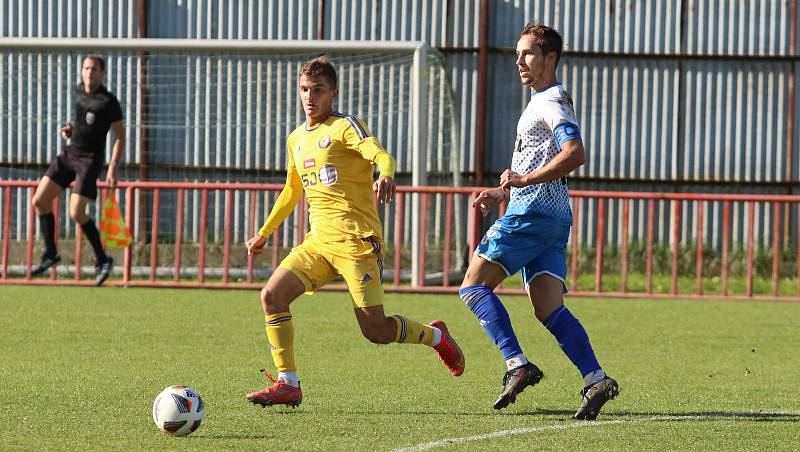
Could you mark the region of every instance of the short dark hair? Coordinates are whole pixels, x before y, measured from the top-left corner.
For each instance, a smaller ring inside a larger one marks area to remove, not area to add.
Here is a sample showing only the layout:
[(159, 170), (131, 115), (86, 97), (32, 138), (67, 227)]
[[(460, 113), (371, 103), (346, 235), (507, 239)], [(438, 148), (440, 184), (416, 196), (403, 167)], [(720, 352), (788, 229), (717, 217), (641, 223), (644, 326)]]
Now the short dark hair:
[(320, 76), (324, 78), (328, 81), (332, 88), (337, 88), (337, 76), (336, 71), (332, 63), (324, 56), (320, 56), (309, 61), (303, 65), (298, 76), (300, 77), (304, 76), (308, 78)]
[(101, 71), (105, 71), (106, 67), (105, 61), (101, 56), (93, 54), (92, 54), (85, 56), (84, 60), (89, 59), (93, 60), (99, 64)]
[(539, 46), (544, 54), (552, 52), (556, 52), (556, 58), (555, 65), (558, 65), (563, 49), (563, 39), (559, 33), (553, 28), (531, 21), (525, 27), (520, 35), (520, 39), (524, 36), (532, 36), (534, 43)]

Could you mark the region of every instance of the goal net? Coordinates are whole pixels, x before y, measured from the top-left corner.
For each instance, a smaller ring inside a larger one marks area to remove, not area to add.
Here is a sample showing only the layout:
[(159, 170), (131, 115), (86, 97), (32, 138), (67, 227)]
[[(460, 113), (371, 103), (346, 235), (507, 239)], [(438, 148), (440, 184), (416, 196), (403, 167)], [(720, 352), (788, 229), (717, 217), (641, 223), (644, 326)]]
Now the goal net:
[[(0, 177), (6, 179), (39, 179), (64, 144), (57, 130), (74, 116), (74, 101), (83, 58), (90, 53), (106, 57), (106, 87), (117, 96), (122, 107), (127, 137), (121, 163), (121, 180), (283, 183), (286, 176), (286, 136), (305, 119), (296, 88), (299, 69), (308, 59), (325, 54), (337, 68), (340, 94), (334, 107), (341, 112), (360, 117), (398, 161), (398, 182), (423, 186), (430, 179), (438, 184), (457, 185), (461, 156), (454, 108), (443, 59), (419, 43), (156, 40), (152, 39), (98, 40), (7, 38), (0, 52)], [(209, 192), (208, 241), (221, 241), (224, 228), (224, 192)], [(235, 218), (232, 240), (240, 243), (250, 234), (249, 193), (235, 193), (233, 211)], [(197, 240), (200, 233), (200, 191), (188, 191), (185, 202), (184, 239)], [(30, 208), (20, 203), (12, 219), (14, 238), (23, 240)], [(136, 239), (146, 240), (151, 215), (142, 207), (131, 224)], [(260, 226), (274, 199), (274, 194), (266, 193), (257, 200), (256, 224)], [(67, 220), (66, 206), (62, 204), (61, 233), (65, 239), (74, 236), (76, 226)], [(175, 197), (165, 193), (159, 203), (166, 212), (177, 207)], [(441, 232), (440, 215), (433, 211), (431, 233), (438, 238)], [(159, 231), (175, 231), (167, 215), (161, 215)], [(106, 139), (106, 159), (110, 159), (113, 131)], [(412, 209), (406, 209), (406, 227), (413, 229)], [(291, 222), (303, 219), (291, 218), (284, 243), (292, 243)], [(148, 205), (138, 191), (133, 206)]]

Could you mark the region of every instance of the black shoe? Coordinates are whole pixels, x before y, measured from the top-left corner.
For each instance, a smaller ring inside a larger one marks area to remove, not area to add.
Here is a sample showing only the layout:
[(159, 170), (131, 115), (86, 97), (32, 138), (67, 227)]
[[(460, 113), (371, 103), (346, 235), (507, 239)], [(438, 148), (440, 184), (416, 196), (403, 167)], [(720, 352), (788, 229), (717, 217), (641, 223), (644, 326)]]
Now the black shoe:
[(36, 276), (44, 274), (45, 272), (53, 266), (59, 263), (61, 260), (60, 256), (56, 253), (51, 255), (43, 255), (40, 263), (36, 267), (32, 269), (31, 274), (32, 276)]
[(524, 365), (513, 369), (506, 372), (503, 381), (503, 391), (497, 400), (493, 405), (494, 409), (501, 409), (507, 407), (510, 403), (514, 403), (517, 395), (521, 393), (527, 386), (532, 386), (540, 382), (544, 375), (538, 367), (531, 363), (528, 363)]
[(619, 387), (617, 382), (613, 378), (607, 377), (601, 381), (586, 387), (581, 391), (582, 399), (581, 403), (574, 417), (576, 419), (594, 420), (598, 415), (601, 408), (607, 401), (615, 398), (619, 393)]
[(99, 263), (97, 263), (95, 267), (96, 271), (96, 277), (95, 286), (99, 286), (103, 284), (110, 275), (113, 269), (114, 261), (111, 256), (106, 256), (105, 260)]

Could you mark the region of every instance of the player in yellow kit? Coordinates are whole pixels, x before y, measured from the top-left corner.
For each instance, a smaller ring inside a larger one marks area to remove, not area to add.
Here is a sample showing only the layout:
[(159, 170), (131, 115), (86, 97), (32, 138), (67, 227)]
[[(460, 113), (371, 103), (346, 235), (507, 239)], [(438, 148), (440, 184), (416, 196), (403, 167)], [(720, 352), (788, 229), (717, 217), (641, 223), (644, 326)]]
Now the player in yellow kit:
[[(248, 400), (262, 406), (281, 404), (296, 406), (303, 400), (297, 376), (293, 345), (294, 331), (289, 304), (305, 292), (313, 292), (338, 275), (342, 276), (349, 288), (357, 320), (363, 335), (373, 343), (386, 344), (392, 342), (422, 344), (432, 347), (455, 377), (464, 371), (464, 357), (442, 321), (436, 320), (426, 325), (399, 315), (385, 316), (383, 308), (381, 224), (374, 203), (375, 198), (382, 203), (391, 202), (395, 192), (395, 161), (358, 118), (336, 112), (332, 104), (338, 95), (336, 71), (327, 59), (320, 57), (307, 62), (301, 69), (297, 86), (307, 120), (295, 129), (287, 139), (288, 167), (286, 184), (259, 233), (247, 241), (248, 253), (259, 254), (276, 228), (289, 216), (305, 191), (309, 206), (310, 231), (304, 242), (282, 261), (261, 292), (261, 299), (271, 353), (278, 372), (276, 379), (264, 371), (274, 384), (246, 395)], [(373, 183), (374, 164), (381, 173)]]

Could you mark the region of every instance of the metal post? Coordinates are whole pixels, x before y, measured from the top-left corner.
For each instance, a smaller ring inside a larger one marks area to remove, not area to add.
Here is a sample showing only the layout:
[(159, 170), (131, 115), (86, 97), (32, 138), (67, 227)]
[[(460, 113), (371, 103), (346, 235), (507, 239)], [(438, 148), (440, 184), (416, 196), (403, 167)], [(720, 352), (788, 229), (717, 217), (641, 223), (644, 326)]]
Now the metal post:
[(781, 253), (780, 242), (780, 203), (776, 202), (773, 205), (773, 238), (772, 251), (773, 255), (772, 270), (772, 280), (773, 296), (777, 297), (779, 295), (780, 277), (780, 257)]
[(152, 220), (151, 229), (151, 239), (150, 262), (150, 280), (155, 281), (157, 276), (158, 256), (158, 230), (159, 214), (160, 190), (156, 188), (153, 192)]
[(647, 203), (647, 233), (646, 256), (646, 293), (651, 294), (653, 290), (653, 249), (655, 218), (655, 202), (653, 199), (649, 199)]
[(420, 224), (419, 233), (420, 238), (418, 246), (420, 246), (419, 253), (419, 265), (421, 273), (419, 281), (415, 282), (415, 286), (424, 286), (425, 284), (424, 272), (426, 265), (426, 252), (425, 252), (427, 240), (426, 241), (428, 227), (429, 199), (429, 194), (424, 192), (421, 196), (421, 204), (420, 215), (418, 215)]
[[(126, 286), (131, 279), (132, 255), (132, 251), (133, 243), (125, 248), (124, 253), (123, 283)], [(126, 201), (125, 199), (126, 209), (125, 216), (127, 225), (131, 225), (133, 218), (133, 205), (134, 187), (128, 186), (126, 189)]]
[(6, 279), (8, 275), (7, 269), (8, 265), (8, 260), (10, 236), (10, 226), (11, 204), (11, 187), (6, 187), (4, 191), (4, 199), (3, 230), (2, 261), (2, 278)]
[(488, 71), (488, 27), (489, 5), (488, 0), (481, 0), (480, 6), (479, 41), (478, 87), (476, 113), (478, 126), (476, 132), (475, 179), (474, 186), (483, 186), (484, 156), (485, 145), (486, 104), (486, 98)]
[(627, 292), (628, 266), (628, 252), (629, 230), (629, 209), (630, 199), (622, 199), (623, 207), (622, 241), (621, 252), (621, 276), (620, 291), (624, 293)]
[[(139, 133), (140, 153), (139, 170), (138, 174), (140, 182), (149, 180), (149, 168), (150, 164), (148, 143), (146, 126), (147, 122), (147, 70), (148, 52), (142, 51), (139, 56), (141, 63), (141, 75), (138, 86), (140, 103)], [(147, 191), (140, 191), (139, 208), (140, 215), (139, 230), (139, 235), (146, 241), (146, 219), (148, 215)], [(147, 37), (147, 9), (145, 0), (139, 0), (137, 7), (138, 9), (138, 33), (139, 37)]]
[(206, 248), (208, 205), (208, 189), (201, 190), (201, 203), (200, 226), (199, 248), (198, 267), (198, 279), (201, 283), (205, 281), (205, 268)]
[(746, 269), (747, 267), (746, 282), (746, 294), (749, 298), (753, 296), (754, 257), (754, 235), (755, 213), (755, 203), (751, 201), (747, 203), (748, 213), (748, 221), (747, 225), (748, 229), (747, 242), (747, 262)]
[(604, 249), (605, 215), (605, 198), (598, 199), (597, 216), (597, 225), (596, 230), (597, 238), (595, 270), (595, 292), (600, 293), (602, 289), (603, 257)]
[(318, 0), (318, 9), (317, 32), (317, 40), (324, 40), (324, 28), (325, 10), (325, 6), (326, 0)]
[(176, 230), (174, 252), (174, 281), (178, 282), (180, 279), (181, 255), (182, 251), (183, 229), (183, 225), (184, 189), (178, 189), (177, 196), (176, 219)]
[(573, 221), (571, 237), (572, 242), (571, 263), (570, 261), (571, 271), (570, 270), (571, 276), (570, 290), (574, 291), (577, 290), (577, 283), (579, 252), (578, 239), (579, 241), (580, 226), (579, 217), (581, 204), (580, 199), (582, 198), (574, 198), (573, 205)]
[[(25, 280), (31, 280), (31, 268), (33, 257), (33, 245), (35, 240), (34, 231), (35, 231), (34, 224), (34, 210), (33, 206), (29, 204), (28, 209), (27, 238), (26, 250), (25, 273)], [(34, 187), (30, 187), (28, 190), (28, 200), (32, 200), (34, 193)]]
[(405, 193), (398, 193), (395, 199), (396, 204), (395, 205), (395, 228), (394, 247), (393, 266), (394, 270), (393, 281), (393, 286), (397, 288), (400, 284), (401, 263), (403, 240), (403, 234), (404, 228), (403, 226)]
[(796, 273), (797, 289), (796, 296), (800, 299), (800, 217), (797, 220), (797, 235), (798, 239), (796, 243)]
[[(250, 237), (254, 237), (257, 233), (255, 226), (256, 198), (258, 192), (254, 191), (250, 191), (249, 220), (249, 231)], [(254, 255), (248, 253), (247, 260), (247, 277), (246, 281), (251, 284), (253, 280), (253, 273)]]
[(703, 252), (704, 240), (703, 236), (704, 228), (704, 201), (698, 201), (697, 232), (696, 244), (697, 248), (696, 253), (696, 287), (695, 294), (699, 296), (703, 294), (703, 272), (704, 250)]
[[(788, 76), (787, 105), (786, 140), (787, 194), (792, 194), (795, 180), (794, 164), (795, 166), (794, 151), (795, 145), (794, 140), (795, 128), (795, 97), (796, 73), (797, 61), (790, 62), (790, 70)], [(790, 1), (790, 29), (789, 52), (790, 56), (797, 57), (797, 25), (798, 17), (797, 0)], [(785, 234), (784, 243), (788, 245), (790, 242), (790, 218), (791, 206), (787, 202), (785, 216)], [(796, 241), (800, 247), (800, 233), (797, 234)]]
[(673, 212), (673, 244), (671, 266), (671, 294), (677, 294), (678, 278), (678, 264), (680, 240), (680, 225), (681, 203), (680, 201), (674, 201)]
[(481, 239), (481, 232), (482, 217), (480, 209), (472, 207), (479, 193), (480, 192), (472, 192), (468, 199), (468, 232), (470, 237), (468, 255), (468, 261), (470, 261), (474, 255), (473, 253)]
[(723, 296), (728, 296), (728, 259), (729, 247), (730, 225), (730, 208), (731, 204), (730, 201), (725, 201), (723, 205), (722, 243), (721, 281), (722, 287), (722, 292)]
[[(795, 175), (794, 166), (794, 143), (795, 93), (796, 67), (797, 63), (793, 61), (790, 66), (788, 77), (787, 106), (787, 118), (786, 129), (787, 145), (786, 149), (787, 165), (787, 180), (790, 188), (794, 182)], [(797, 50), (796, 46), (797, 40), (797, 23), (798, 17), (797, 0), (792, 0), (790, 6), (790, 29), (789, 52), (791, 57), (797, 56)]]
[(445, 288), (449, 286), (450, 259), (452, 238), (453, 220), (453, 201), (454, 195), (449, 192), (446, 196), (444, 243), (443, 252), (443, 277), (442, 284)]
[(229, 278), (230, 257), (231, 247), (231, 222), (233, 198), (233, 191), (227, 189), (226, 193), (225, 204), (224, 244), (223, 259), (223, 282), (228, 284)]
[[(413, 146), (412, 165), (412, 185), (416, 187), (427, 185), (427, 174), (426, 170), (427, 156), (427, 102), (428, 92), (427, 81), (428, 77), (427, 60), (427, 46), (422, 44), (414, 51), (412, 74), (413, 89), (412, 94), (412, 122), (411, 120)], [(420, 251), (424, 238), (420, 237), (420, 214), (427, 216), (427, 212), (422, 212), (420, 194), (412, 194), (412, 211), (417, 213), (416, 217), (412, 224), (411, 250), (412, 276), (412, 285), (419, 286), (424, 283), (424, 269), (420, 267)]]

